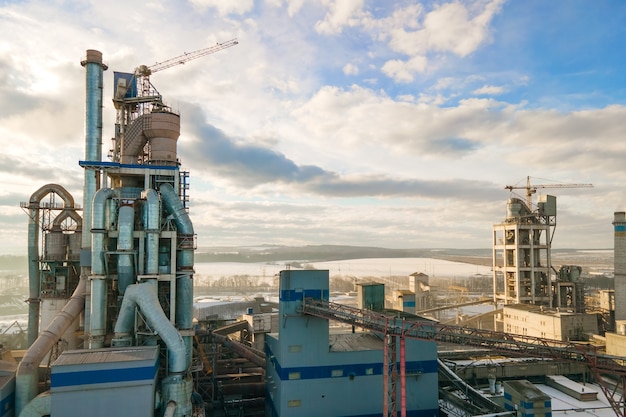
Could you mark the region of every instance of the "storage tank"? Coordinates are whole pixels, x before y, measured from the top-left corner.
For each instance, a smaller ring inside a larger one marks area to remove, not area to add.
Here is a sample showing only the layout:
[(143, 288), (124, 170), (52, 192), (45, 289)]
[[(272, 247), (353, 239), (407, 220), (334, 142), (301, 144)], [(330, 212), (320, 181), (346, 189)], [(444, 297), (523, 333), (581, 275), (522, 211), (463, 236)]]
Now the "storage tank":
[(60, 228), (55, 228), (45, 235), (45, 251), (44, 258), (48, 260), (65, 260), (67, 253), (67, 240), (66, 236)]

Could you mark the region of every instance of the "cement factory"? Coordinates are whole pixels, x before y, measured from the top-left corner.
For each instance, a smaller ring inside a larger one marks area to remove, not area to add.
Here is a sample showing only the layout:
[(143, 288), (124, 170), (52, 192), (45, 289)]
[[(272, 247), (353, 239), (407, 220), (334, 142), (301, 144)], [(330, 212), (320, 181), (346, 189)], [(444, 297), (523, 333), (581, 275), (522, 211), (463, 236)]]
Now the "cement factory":
[[(332, 301), (328, 270), (283, 269), (278, 276), (277, 304), (260, 298), (238, 307), (235, 320), (194, 309), (194, 258), (196, 235), (188, 212), (189, 178), (176, 157), (181, 118), (164, 101), (149, 79), (152, 73), (238, 44), (233, 40), (129, 73), (114, 72), (115, 136), (106, 162), (102, 154), (102, 115), (105, 65), (101, 51), (88, 50), (83, 61), (86, 83), (85, 141), (83, 199), (80, 205), (62, 185), (48, 184), (35, 191), (22, 206), (28, 213), (29, 296), (28, 301), (28, 347), (22, 356), (0, 361), (0, 416), (82, 417), (87, 416), (179, 417), (226, 416), (382, 416), (389, 417), (546, 416), (565, 414), (626, 417), (626, 213), (614, 213), (614, 289), (597, 293), (601, 309), (590, 308), (580, 265), (552, 265), (551, 243), (557, 213), (555, 196), (542, 196), (535, 205), (531, 198), (538, 185), (526, 184), (527, 199), (510, 197), (505, 220), (493, 226), (493, 296), (469, 300), (465, 304), (488, 304), (491, 311), (455, 324), (439, 320), (434, 312), (463, 305), (437, 305), (429, 276), (419, 271), (407, 277), (408, 286), (391, 290), (382, 282), (357, 282), (353, 304)], [(570, 406), (562, 409), (546, 390), (558, 392)]]

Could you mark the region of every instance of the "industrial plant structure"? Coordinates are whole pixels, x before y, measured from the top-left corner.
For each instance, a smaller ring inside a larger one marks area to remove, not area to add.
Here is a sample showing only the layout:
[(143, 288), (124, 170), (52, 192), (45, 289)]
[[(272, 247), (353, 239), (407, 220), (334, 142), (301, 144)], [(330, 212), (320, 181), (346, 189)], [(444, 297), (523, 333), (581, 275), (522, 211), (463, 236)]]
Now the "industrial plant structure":
[[(236, 44), (235, 40), (149, 67), (140, 66), (132, 73), (114, 73), (113, 101), (117, 112), (113, 142), (108, 161), (102, 159), (102, 112), (104, 63), (100, 51), (89, 50), (82, 64), (86, 70), (85, 159), (79, 162), (84, 171), (83, 203), (81, 207), (61, 184), (48, 184), (37, 190), (23, 207), (28, 210), (29, 301), (28, 348), (16, 371), (0, 369), (0, 416), (140, 416), (179, 417), (204, 416), (203, 401), (193, 389), (194, 356), (210, 367), (202, 349), (195, 355), (194, 342), (201, 335), (247, 357), (265, 372), (263, 384), (267, 416), (438, 416), (444, 403), (467, 408), (477, 414), (512, 415), (522, 404), (529, 415), (551, 414), (551, 405), (542, 397), (530, 405), (525, 382), (505, 384), (505, 405), (499, 406), (463, 381), (438, 356), (438, 345), (455, 344), (482, 355), (489, 351), (540, 358), (539, 369), (570, 369), (574, 374), (587, 367), (619, 416), (626, 416), (624, 401), (626, 370), (618, 356), (626, 342), (626, 312), (623, 308), (626, 276), (626, 220), (623, 212), (615, 213), (616, 320), (623, 331), (607, 341), (608, 356), (589, 345), (521, 331), (519, 335), (445, 324), (409, 313), (433, 307), (428, 276), (412, 274), (408, 290), (395, 292), (396, 311), (386, 311), (384, 285), (377, 283), (358, 284), (358, 309), (330, 302), (328, 270), (285, 270), (280, 273), (278, 312), (263, 312), (256, 319), (252, 310), (240, 321), (215, 332), (198, 328), (193, 323), (193, 288), (195, 233), (188, 212), (188, 176), (176, 156), (181, 117), (166, 105), (150, 81), (151, 73)], [(505, 221), (494, 226), (493, 259), (494, 303), (527, 312), (557, 307), (574, 315), (585, 314), (579, 268), (571, 265), (555, 270), (551, 263), (551, 231), (555, 227), (556, 199), (547, 195), (533, 211), (531, 202), (510, 198)], [(258, 335), (251, 350), (233, 343), (225, 334), (248, 327)], [(329, 327), (331, 321), (345, 325), (338, 331)], [(494, 381), (492, 369), (479, 378)], [(616, 378), (618, 384), (606, 383), (605, 377)], [(266, 349), (264, 358), (259, 359), (259, 347)]]
[[(81, 415), (189, 416), (193, 414), (191, 372), (193, 336), (192, 316), (195, 233), (187, 211), (187, 174), (180, 169), (176, 144), (180, 133), (180, 116), (167, 106), (149, 80), (150, 73), (170, 65), (168, 61), (152, 68), (140, 67), (133, 73), (115, 73), (114, 102), (117, 114), (110, 161), (102, 161), (102, 121), (103, 73), (107, 68), (99, 51), (88, 50), (83, 65), (86, 71), (86, 106), (85, 159), (79, 162), (84, 170), (82, 217), (71, 195), (59, 184), (46, 185), (32, 195), (28, 204), (29, 218), (29, 349), (19, 365), (15, 381), (15, 408), (10, 415), (30, 415), (77, 416)], [(53, 355), (48, 391), (40, 394), (41, 364), (46, 355)], [(237, 43), (232, 41), (209, 49), (215, 51)], [(86, 407), (77, 407), (77, 400)]]
[[(406, 416), (438, 416), (438, 368), (436, 343), (412, 339), (400, 344), (386, 342), (381, 332), (352, 332), (347, 328), (338, 333), (329, 333), (329, 318), (303, 314), (302, 303), (307, 299), (323, 302), (329, 301), (328, 270), (285, 270), (280, 273), (279, 333), (268, 335), (266, 340), (267, 364), (267, 416), (309, 416), (313, 415), (354, 416), (379, 415), (380, 410), (391, 410), (386, 415), (393, 416), (401, 409)], [(401, 371), (402, 375), (389, 372), (389, 366)], [(383, 405), (384, 392), (390, 393), (385, 397), (388, 401)], [(395, 368), (397, 359), (401, 362), (400, 368)], [(397, 376), (402, 380), (395, 386)], [(390, 390), (391, 386), (399, 388)]]

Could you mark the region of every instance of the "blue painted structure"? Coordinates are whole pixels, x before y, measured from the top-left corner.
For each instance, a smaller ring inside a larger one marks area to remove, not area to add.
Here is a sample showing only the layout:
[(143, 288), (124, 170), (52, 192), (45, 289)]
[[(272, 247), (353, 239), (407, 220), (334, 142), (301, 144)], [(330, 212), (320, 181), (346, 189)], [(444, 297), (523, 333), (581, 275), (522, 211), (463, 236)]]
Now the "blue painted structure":
[(70, 417), (95, 416), (117, 416), (152, 417), (154, 413), (157, 382), (157, 373), (159, 366), (159, 348), (155, 346), (66, 351), (62, 353), (52, 366), (50, 389), (52, 394), (51, 415)]
[[(381, 416), (383, 412), (383, 343), (379, 336), (371, 334), (362, 334), (362, 340), (368, 342), (358, 346), (350, 343), (357, 335), (350, 333), (340, 335), (330, 334), (328, 320), (298, 313), (299, 305), (304, 297), (309, 297), (329, 300), (328, 270), (301, 270), (297, 271), (280, 271), (279, 334), (269, 334), (266, 339), (267, 379), (266, 416), (353, 416), (366, 417)], [(438, 377), (436, 344), (432, 342), (406, 340), (406, 368), (407, 416), (438, 416)], [(344, 345), (343, 349), (336, 349), (335, 345)]]
[(15, 377), (16, 365), (7, 361), (0, 361), (0, 417), (15, 417)]

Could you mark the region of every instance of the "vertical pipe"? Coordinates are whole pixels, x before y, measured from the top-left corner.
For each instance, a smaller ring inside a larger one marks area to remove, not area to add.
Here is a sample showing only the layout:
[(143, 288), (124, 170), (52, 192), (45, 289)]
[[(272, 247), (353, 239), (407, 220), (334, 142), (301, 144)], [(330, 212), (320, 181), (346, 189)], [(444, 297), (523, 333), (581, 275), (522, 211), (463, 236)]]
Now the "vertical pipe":
[(134, 218), (135, 212), (133, 206), (124, 205), (120, 207), (118, 218), (118, 234), (117, 249), (119, 253), (117, 261), (118, 285), (119, 291), (123, 295), (128, 286), (134, 283), (134, 265), (132, 253), (133, 247)]
[(154, 275), (159, 273), (159, 240), (161, 213), (160, 201), (157, 192), (152, 189), (147, 189), (141, 195), (146, 201), (144, 205), (143, 218), (144, 227), (146, 234), (146, 275)]
[[(614, 226), (614, 274), (615, 296), (614, 302), (615, 308), (615, 318), (616, 322), (621, 321), (623, 325), (626, 320), (626, 212), (615, 212), (613, 224)], [(620, 330), (616, 325), (616, 330)]]
[[(160, 190), (164, 208), (168, 214), (172, 217), (177, 229), (177, 247), (180, 248), (177, 258), (176, 272), (177, 276), (176, 283), (176, 324), (180, 330), (187, 330), (192, 328), (193, 324), (193, 283), (192, 279), (194, 260), (194, 247), (193, 242), (194, 232), (192, 223), (187, 213), (173, 187), (166, 183), (161, 185)], [(185, 336), (185, 340), (188, 350), (188, 358), (191, 362), (192, 340), (191, 336)]]
[[(86, 71), (85, 141), (85, 161), (101, 161), (102, 123), (103, 77), (103, 72), (108, 68), (102, 61), (102, 53), (98, 51), (89, 49), (86, 53), (86, 59), (80, 62)], [(83, 198), (83, 223), (87, 225), (91, 224), (92, 218), (92, 201), (98, 186), (98, 171), (85, 168), (84, 175)], [(91, 233), (85, 229), (82, 234), (80, 262), (81, 266), (81, 279), (87, 280), (91, 272)], [(91, 320), (90, 306), (91, 302), (91, 287), (87, 285), (85, 293), (85, 330), (89, 329)]]
[(406, 390), (406, 373), (405, 338), (402, 336), (400, 336), (400, 377), (401, 399), (401, 417), (407, 417)]
[[(86, 59), (81, 61), (81, 65), (86, 68), (86, 102), (85, 125), (85, 161), (101, 161), (102, 157), (102, 112), (103, 90), (103, 72), (108, 68), (102, 61), (102, 53), (96, 50), (86, 50)], [(92, 208), (91, 203), (97, 187), (99, 171), (85, 169), (84, 177), (83, 212), (83, 218), (88, 222), (91, 218)], [(91, 243), (89, 234), (83, 234), (83, 248), (89, 248)]]
[(393, 336), (385, 335), (383, 343), (383, 407), (383, 417), (389, 417), (389, 382), (390, 375), (389, 358), (389, 353), (388, 351), (389, 347), (388, 338)]
[(89, 277), (91, 283), (90, 288), (90, 299), (85, 301), (89, 303), (89, 338), (88, 342), (89, 348), (94, 349), (103, 347), (104, 343), (106, 312), (106, 281), (104, 260), (105, 240), (109, 225), (107, 222), (107, 203), (114, 194), (114, 190), (107, 188), (102, 188), (95, 193), (92, 204), (93, 208), (91, 223), (92, 227), (91, 234), (91, 274)]
[(30, 205), (28, 227), (28, 240), (29, 294), (28, 303), (29, 312), (27, 336), (28, 346), (32, 345), (38, 336), (39, 330), (40, 295), (39, 254), (38, 244), (39, 238), (39, 202), (35, 203), (31, 200)]

